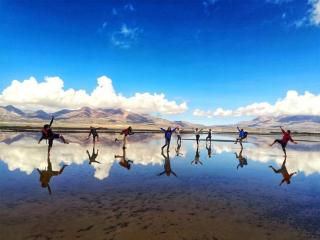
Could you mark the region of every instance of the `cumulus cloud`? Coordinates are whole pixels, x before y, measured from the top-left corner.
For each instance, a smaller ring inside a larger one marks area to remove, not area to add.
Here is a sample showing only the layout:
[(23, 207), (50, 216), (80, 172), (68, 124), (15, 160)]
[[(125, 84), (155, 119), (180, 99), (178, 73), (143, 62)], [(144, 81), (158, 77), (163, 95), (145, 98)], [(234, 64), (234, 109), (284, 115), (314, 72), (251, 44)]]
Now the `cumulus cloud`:
[(273, 105), (267, 102), (253, 103), (249, 105), (240, 107), (234, 110), (219, 108), (212, 110), (205, 111), (200, 109), (195, 109), (193, 113), (194, 116), (205, 117), (211, 118), (212, 117), (225, 117), (256, 116), (260, 116), (271, 115), (275, 116), (284, 115), (320, 115), (320, 95), (316, 95), (306, 91), (303, 95), (299, 95), (298, 91), (289, 90), (286, 95), (285, 98), (277, 100)]
[(64, 81), (59, 77), (45, 77), (44, 82), (38, 82), (36, 78), (32, 77), (24, 81), (13, 80), (10, 85), (1, 92), (0, 97), (0, 105), (14, 105), (25, 110), (30, 110), (41, 109), (49, 111), (53, 111), (66, 108), (73, 109), (77, 109), (86, 106), (94, 108), (121, 108), (139, 113), (152, 113), (175, 114), (184, 113), (187, 109), (187, 104), (183, 102), (179, 104), (175, 101), (168, 100), (163, 93), (136, 93), (130, 97), (126, 97), (116, 92), (113, 86), (111, 79), (106, 76), (102, 76), (97, 79), (97, 87), (90, 93), (88, 93), (84, 90), (64, 89)]

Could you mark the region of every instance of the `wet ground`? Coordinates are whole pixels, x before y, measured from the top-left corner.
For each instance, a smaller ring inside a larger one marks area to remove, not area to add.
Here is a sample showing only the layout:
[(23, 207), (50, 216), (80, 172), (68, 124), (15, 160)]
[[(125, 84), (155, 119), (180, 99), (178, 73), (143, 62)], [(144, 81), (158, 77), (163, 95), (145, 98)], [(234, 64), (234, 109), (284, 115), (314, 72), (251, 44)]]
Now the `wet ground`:
[[(123, 153), (122, 142), (114, 142), (116, 135), (102, 134), (94, 149), (91, 141), (86, 141), (86, 135), (81, 134), (65, 135), (72, 142), (66, 145), (56, 141), (48, 157), (46, 143), (37, 144), (37, 135), (27, 133), (23, 134), (0, 133), (0, 239), (202, 239), (320, 239), (320, 143), (320, 139), (300, 136), (301, 142), (297, 145), (289, 145), (287, 158), (284, 165), (288, 173), (298, 172), (290, 178), (292, 183), (279, 185), (283, 178), (282, 173), (275, 173), (269, 166), (280, 169), (285, 159), (279, 146), (269, 147), (274, 137), (250, 136), (242, 151), (240, 146), (227, 141), (208, 144), (201, 140), (198, 150), (194, 141), (183, 140), (178, 154), (175, 136), (173, 137), (169, 154), (160, 154), (164, 136), (157, 134), (137, 134), (129, 137), (127, 147)], [(232, 140), (234, 136), (218, 135), (214, 137), (221, 140)], [(188, 140), (194, 136), (182, 136)]]

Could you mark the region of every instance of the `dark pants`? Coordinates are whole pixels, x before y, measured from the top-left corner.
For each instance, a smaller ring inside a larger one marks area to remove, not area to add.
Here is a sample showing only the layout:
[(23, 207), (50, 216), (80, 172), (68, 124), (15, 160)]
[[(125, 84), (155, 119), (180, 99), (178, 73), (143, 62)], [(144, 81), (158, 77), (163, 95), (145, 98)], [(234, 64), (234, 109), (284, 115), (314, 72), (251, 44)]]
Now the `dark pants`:
[(59, 139), (60, 138), (60, 134), (53, 133), (52, 136), (51, 135), (48, 139), (49, 147), (51, 148), (53, 144), (53, 140), (55, 139)]
[(196, 135), (196, 139), (198, 145), (199, 143), (200, 135)]
[(277, 139), (273, 142), (275, 143), (279, 143), (281, 146), (284, 153), (286, 154), (286, 147), (287, 143), (283, 142), (281, 139)]
[(165, 141), (165, 145), (162, 146), (162, 151), (167, 145), (167, 149), (168, 151), (170, 147), (170, 143), (171, 139), (167, 139), (166, 137)]

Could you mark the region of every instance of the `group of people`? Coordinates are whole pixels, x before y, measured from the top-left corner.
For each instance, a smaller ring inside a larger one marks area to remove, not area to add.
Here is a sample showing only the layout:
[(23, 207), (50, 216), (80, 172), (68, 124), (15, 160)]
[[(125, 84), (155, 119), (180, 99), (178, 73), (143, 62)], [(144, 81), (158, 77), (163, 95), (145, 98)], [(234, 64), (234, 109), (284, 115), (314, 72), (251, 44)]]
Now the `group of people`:
[[(50, 151), (53, 145), (53, 141), (59, 139), (65, 144), (69, 144), (69, 141), (65, 139), (62, 135), (53, 131), (52, 127), (54, 116), (49, 123), (44, 125), (41, 131), (41, 137), (38, 142), (40, 144), (42, 140), (46, 140), (48, 142), (47, 163), (47, 170), (37, 170), (40, 175), (41, 186), (48, 189), (48, 190), (51, 195), (51, 189), (49, 184), (50, 180), (53, 176), (59, 176), (67, 165), (65, 165), (58, 171), (52, 170), (52, 165), (50, 161)], [(169, 127), (166, 129), (160, 128), (162, 132), (164, 132), (165, 143), (161, 148), (161, 152), (165, 160), (164, 171), (157, 175), (165, 174), (169, 176), (172, 172), (173, 176), (178, 176), (171, 170), (169, 152), (172, 134), (176, 132), (177, 140), (176, 156), (182, 155), (180, 152), (182, 139), (181, 135), (184, 130), (177, 126), (174, 128)], [(272, 146), (277, 143), (280, 144), (284, 153), (285, 159), (280, 169), (276, 169), (272, 166), (269, 167), (276, 173), (280, 173), (283, 175), (283, 179), (280, 185), (284, 182), (289, 184), (291, 178), (296, 172), (289, 174), (285, 166), (287, 153), (286, 148), (289, 141), (295, 144), (298, 144), (292, 138), (290, 129), (286, 131), (281, 126), (282, 138), (274, 140), (275, 141), (269, 145)], [(122, 142), (123, 142), (122, 149), (122, 155), (114, 155), (115, 159), (119, 159), (119, 165), (129, 170), (133, 161), (126, 158), (126, 149), (127, 137), (134, 134), (131, 126), (119, 132), (122, 137), (123, 135)], [(90, 127), (89, 133), (87, 140), (92, 136), (93, 140), (93, 149), (91, 155), (87, 149), (88, 160), (89, 158), (89, 164), (96, 163), (101, 163), (97, 160), (99, 149), (95, 150), (95, 144), (99, 139), (98, 128)], [(239, 153), (236, 153), (236, 157), (239, 161), (238, 168), (248, 164), (246, 158), (242, 156), (243, 147), (242, 143), (247, 137), (249, 133), (237, 127), (238, 132), (238, 136), (235, 140), (235, 144), (240, 143), (241, 149)], [(203, 129), (195, 128), (193, 130), (197, 147), (195, 157), (191, 164), (203, 164), (200, 160), (199, 145), (200, 137), (203, 132)], [(211, 157), (211, 144), (213, 131), (210, 128), (205, 139), (209, 158)], [(119, 138), (115, 138), (115, 142), (120, 142)], [(166, 147), (166, 155), (163, 153)]]

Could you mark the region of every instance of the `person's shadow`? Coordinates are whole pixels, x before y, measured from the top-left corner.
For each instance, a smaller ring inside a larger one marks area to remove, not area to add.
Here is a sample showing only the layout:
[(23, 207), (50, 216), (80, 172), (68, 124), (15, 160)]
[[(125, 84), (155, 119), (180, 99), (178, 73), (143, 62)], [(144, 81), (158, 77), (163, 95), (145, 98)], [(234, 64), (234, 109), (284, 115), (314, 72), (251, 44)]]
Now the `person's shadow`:
[(126, 157), (126, 147), (122, 147), (122, 151), (123, 151), (122, 155), (117, 155), (113, 156), (117, 159), (120, 159), (119, 164), (121, 166), (129, 170), (131, 169), (131, 164), (133, 164), (133, 161), (131, 160), (127, 160)]
[(239, 162), (238, 166), (237, 164), (237, 168), (238, 170), (240, 166), (242, 168), (247, 165), (248, 165), (247, 159), (245, 157), (244, 158), (242, 154), (243, 152), (243, 147), (241, 144), (241, 149), (239, 153), (239, 154), (235, 152), (236, 158)]
[(282, 174), (283, 178), (279, 185), (281, 186), (285, 181), (288, 185), (289, 184), (291, 183), (291, 179), (293, 175), (297, 174), (297, 172), (292, 172), (294, 173), (289, 174), (286, 167), (286, 161), (287, 157), (285, 155), (281, 168), (277, 169), (276, 169), (272, 166), (271, 165), (269, 166), (274, 172), (274, 173), (278, 174)]
[(206, 142), (206, 147), (208, 155), (209, 159), (210, 158), (212, 157), (212, 153), (211, 140)]
[(171, 169), (171, 165), (169, 152), (166, 152), (166, 156), (163, 151), (161, 153), (165, 160), (164, 165), (164, 171), (156, 175), (160, 176), (164, 174), (166, 174), (166, 176), (170, 176), (172, 174), (176, 177), (177, 177), (176, 173)]
[(203, 165), (203, 164), (200, 159), (199, 145), (197, 145), (197, 147), (194, 159), (195, 160), (191, 161), (191, 166), (193, 164), (198, 165), (199, 164)]
[(52, 193), (51, 188), (49, 184), (51, 179), (53, 176), (57, 176), (61, 174), (66, 166), (69, 166), (67, 165), (63, 165), (59, 171), (53, 171), (52, 169), (52, 165), (50, 159), (50, 151), (48, 151), (47, 156), (47, 169), (45, 170), (39, 170), (37, 167), (38, 174), (39, 172), (41, 185), (43, 188), (47, 188), (50, 195)]
[(96, 158), (98, 157), (99, 150), (98, 148), (96, 152), (95, 149), (95, 143), (93, 143), (93, 147), (91, 156), (88, 149), (87, 152), (86, 150), (88, 157), (90, 166), (92, 163), (99, 163), (100, 165), (100, 162), (95, 160), (97, 159)]

